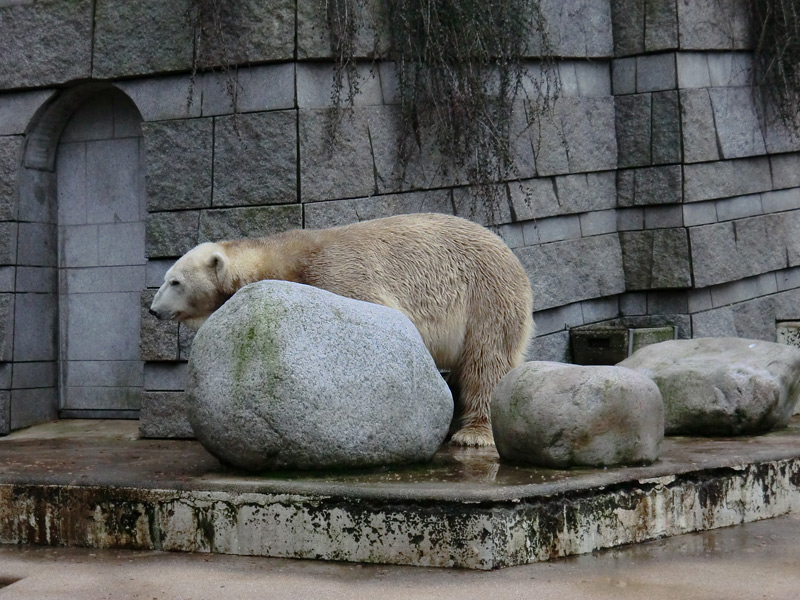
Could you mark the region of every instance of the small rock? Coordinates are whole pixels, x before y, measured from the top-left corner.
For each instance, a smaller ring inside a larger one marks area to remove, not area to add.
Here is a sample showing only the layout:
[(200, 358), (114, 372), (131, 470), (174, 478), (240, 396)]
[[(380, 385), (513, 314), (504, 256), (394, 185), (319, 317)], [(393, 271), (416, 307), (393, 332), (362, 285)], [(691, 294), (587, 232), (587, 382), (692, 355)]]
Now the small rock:
[(800, 349), (769, 342), (736, 338), (699, 338), (663, 342), (642, 348), (617, 366), (631, 368), (653, 379), (659, 387), (664, 401), (666, 435), (690, 435), (721, 436), (757, 434), (784, 427), (788, 424), (800, 394)]
[(505, 460), (555, 468), (651, 463), (658, 458), (664, 433), (663, 406), (659, 390), (651, 380), (628, 369), (610, 366), (582, 366), (550, 362), (528, 362), (514, 369), (500, 381), (493, 394), (492, 409), (492, 425), (498, 454)]
[(283, 281), (262, 281), (242, 288), (201, 326), (194, 340), (190, 359), (187, 392), (189, 397), (188, 418), (200, 443), (223, 462), (249, 470), (294, 468), (315, 469), (401, 464), (430, 460), (446, 437), (453, 412), (453, 399), (412, 321), (394, 309), (342, 297), (317, 288)]

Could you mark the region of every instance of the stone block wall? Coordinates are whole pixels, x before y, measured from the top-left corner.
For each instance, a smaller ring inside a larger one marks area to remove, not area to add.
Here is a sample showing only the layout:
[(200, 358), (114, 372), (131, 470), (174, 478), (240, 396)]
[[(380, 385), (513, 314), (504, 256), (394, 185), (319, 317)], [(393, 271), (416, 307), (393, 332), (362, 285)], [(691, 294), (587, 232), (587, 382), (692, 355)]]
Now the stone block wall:
[[(396, 146), (398, 102), (393, 64), (385, 60), (362, 60), (360, 93), (340, 126), (334, 153), (327, 140), (333, 70), (324, 13), (314, 0), (281, 0), (267, 8), (255, 0), (231, 0), (222, 16), (223, 31), (236, 31), (236, 38), (201, 39), (185, 19), (190, 2), (57, 1), (1, 3), (0, 42), (0, 351), (11, 362), (15, 326), (48, 307), (28, 305), (19, 255), (55, 238), (41, 229), (57, 225), (57, 217), (36, 215), (35, 196), (51, 194), (54, 166), (49, 145), (58, 140), (59, 124), (78, 106), (62, 100), (101, 82), (126, 94), (140, 112), (147, 206), (145, 287), (141, 295), (140, 355), (143, 362), (142, 430), (147, 435), (183, 436), (191, 434), (180, 414), (191, 333), (172, 323), (159, 323), (146, 309), (168, 266), (192, 246), (206, 240), (265, 235), (297, 227), (326, 227), (401, 213), (429, 211), (461, 215), (493, 228), (517, 254), (533, 282), (537, 335), (530, 358), (569, 361), (569, 328), (585, 324), (623, 322), (631, 326), (676, 325), (680, 336), (736, 335), (775, 340), (775, 322), (799, 318), (800, 256), (800, 140), (765, 114), (750, 92), (751, 45), (745, 1), (687, 2), (680, 0), (542, 0), (550, 42), (556, 53), (561, 94), (552, 111), (529, 127), (518, 110), (514, 141), (519, 179), (496, 183), (500, 203), (484, 205), (456, 173), (441, 171), (435, 150), (429, 143), (402, 175)], [(357, 31), (357, 47), (363, 56), (385, 56), (389, 35), (380, 17), (383, 1), (369, 0), (375, 18)], [(209, 68), (216, 42), (240, 66), (233, 71), (201, 70), (192, 76), (192, 56)], [(13, 363), (0, 361), (0, 432), (9, 412)], [(539, 68), (534, 56), (542, 40), (531, 39), (530, 73)], [(55, 319), (43, 335), (59, 336)]]

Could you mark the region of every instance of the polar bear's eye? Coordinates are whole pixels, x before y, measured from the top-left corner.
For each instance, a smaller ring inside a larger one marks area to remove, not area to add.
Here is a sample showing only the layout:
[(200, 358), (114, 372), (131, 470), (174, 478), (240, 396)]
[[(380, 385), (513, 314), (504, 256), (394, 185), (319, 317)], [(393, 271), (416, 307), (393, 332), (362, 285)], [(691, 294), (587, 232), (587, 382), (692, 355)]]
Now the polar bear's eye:
[(180, 285), (180, 282), (177, 280), (172, 280), (170, 283), (171, 286), (176, 286)]

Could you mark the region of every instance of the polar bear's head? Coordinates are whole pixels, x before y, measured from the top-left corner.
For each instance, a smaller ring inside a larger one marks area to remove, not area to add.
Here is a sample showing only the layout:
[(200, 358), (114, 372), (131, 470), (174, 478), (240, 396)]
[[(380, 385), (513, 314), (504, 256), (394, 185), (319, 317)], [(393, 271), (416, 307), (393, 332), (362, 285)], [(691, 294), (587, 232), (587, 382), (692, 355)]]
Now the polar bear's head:
[(151, 305), (149, 312), (160, 320), (176, 320), (196, 329), (234, 293), (228, 267), (228, 257), (222, 244), (208, 242), (198, 245), (183, 256), (166, 272), (163, 283), (157, 292)]

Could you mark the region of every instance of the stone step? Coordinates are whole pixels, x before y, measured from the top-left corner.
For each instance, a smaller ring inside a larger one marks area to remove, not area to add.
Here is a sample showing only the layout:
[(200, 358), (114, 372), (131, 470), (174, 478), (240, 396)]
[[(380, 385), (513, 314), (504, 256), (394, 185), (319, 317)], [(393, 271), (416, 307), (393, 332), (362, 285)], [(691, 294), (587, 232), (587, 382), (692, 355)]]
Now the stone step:
[(0, 440), (0, 543), (182, 551), (480, 569), (494, 569), (691, 532), (723, 527), (800, 511), (800, 418), (795, 417), (788, 429), (762, 436), (736, 439), (668, 438), (659, 461), (646, 467), (559, 471), (502, 465), (493, 449), (442, 448), (431, 464), (414, 467), (330, 473), (270, 473), (255, 477), (224, 468), (195, 441), (137, 439), (135, 421), (60, 421), (18, 432)]

